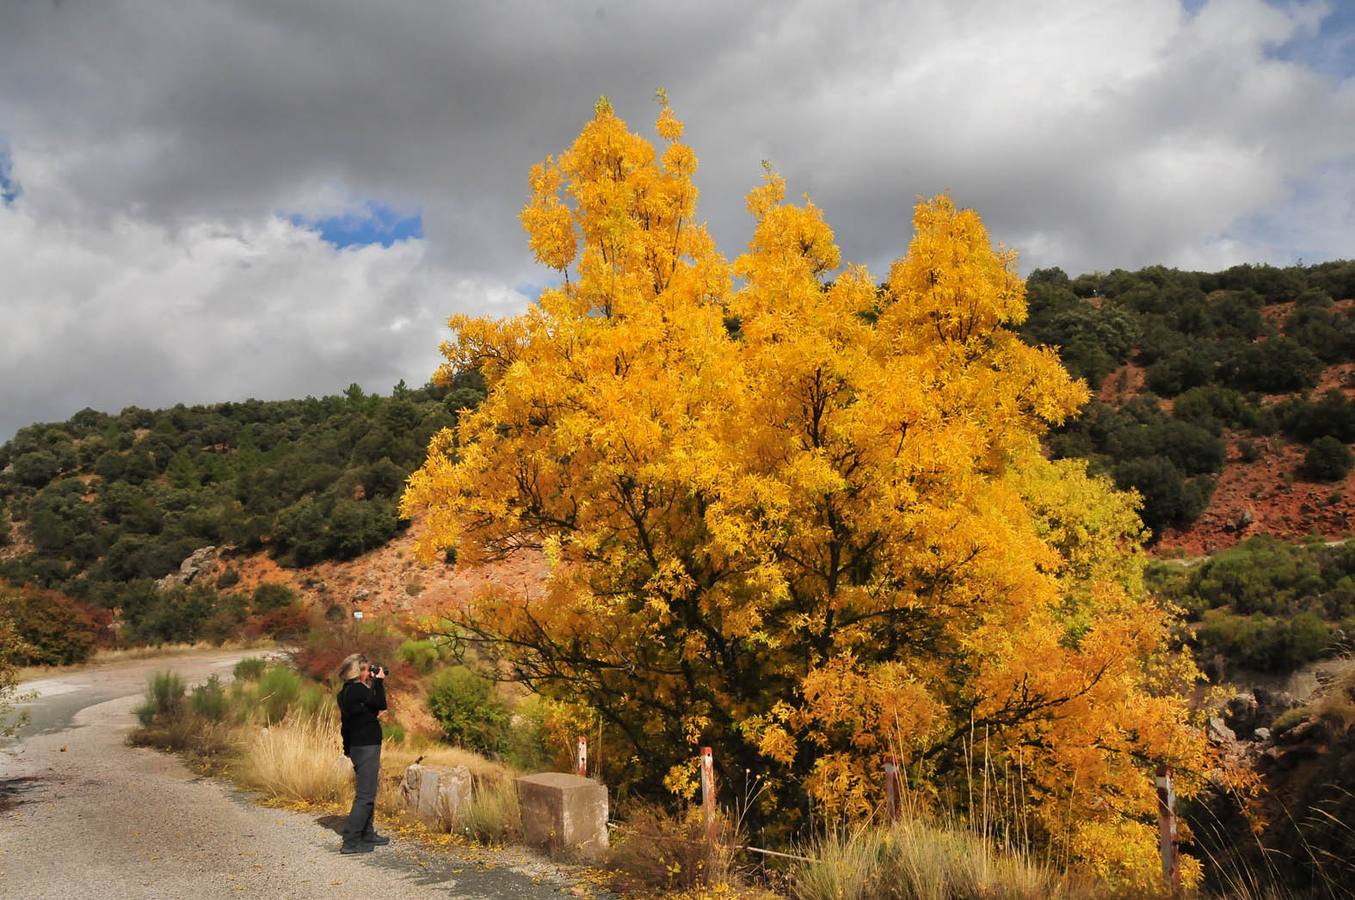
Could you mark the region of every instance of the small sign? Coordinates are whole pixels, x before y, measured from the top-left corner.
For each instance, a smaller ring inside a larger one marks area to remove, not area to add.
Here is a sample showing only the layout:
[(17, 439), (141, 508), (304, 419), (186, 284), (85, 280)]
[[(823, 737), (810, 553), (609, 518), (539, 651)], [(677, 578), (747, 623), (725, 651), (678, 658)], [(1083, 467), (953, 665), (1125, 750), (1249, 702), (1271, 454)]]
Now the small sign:
[(359, 610), (355, 610), (353, 613), (353, 618), (356, 620), (362, 620), (364, 616), (363, 611)]

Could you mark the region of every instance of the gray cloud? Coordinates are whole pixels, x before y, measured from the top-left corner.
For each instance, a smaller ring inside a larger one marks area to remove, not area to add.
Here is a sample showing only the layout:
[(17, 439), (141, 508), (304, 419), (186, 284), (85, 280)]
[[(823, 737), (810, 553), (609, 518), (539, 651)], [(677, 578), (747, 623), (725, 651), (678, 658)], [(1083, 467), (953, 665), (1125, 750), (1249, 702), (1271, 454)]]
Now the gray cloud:
[[(1355, 80), (1339, 81), (1272, 52), (1296, 37), (1311, 37), (1329, 6), (1311, 4), (1280, 9), (1256, 0), (1213, 0), (1190, 16), (1173, 0), (1081, 4), (1052, 0), (732, 4), (289, 1), (16, 0), (0, 7), (0, 131), (25, 194), (0, 215), (0, 301), (12, 326), (0, 336), (0, 439), (31, 419), (63, 418), (78, 408), (327, 392), (354, 380), (381, 389), (400, 377), (419, 382), (431, 368), (442, 319), (452, 311), (510, 312), (521, 303), (508, 286), (540, 281), (517, 223), (529, 165), (569, 143), (602, 92), (635, 127), (649, 133), (655, 86), (667, 86), (701, 162), (702, 211), (727, 254), (737, 254), (750, 231), (742, 200), (767, 158), (824, 209), (848, 257), (882, 271), (906, 247), (913, 197), (946, 189), (981, 212), (996, 238), (1022, 252), (1025, 266), (1057, 264), (1072, 272), (1158, 262), (1212, 268), (1244, 260), (1284, 262), (1348, 253), (1355, 173)], [(338, 252), (275, 217), (339, 213), (372, 199), (423, 212), (425, 241)]]

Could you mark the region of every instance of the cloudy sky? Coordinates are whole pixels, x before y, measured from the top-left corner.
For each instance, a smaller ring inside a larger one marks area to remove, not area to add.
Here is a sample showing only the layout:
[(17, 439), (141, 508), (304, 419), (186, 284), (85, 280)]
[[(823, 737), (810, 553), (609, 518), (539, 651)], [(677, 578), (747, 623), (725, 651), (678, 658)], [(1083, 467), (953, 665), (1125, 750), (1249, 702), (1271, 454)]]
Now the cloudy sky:
[(1355, 0), (930, 0), (734, 3), (380, 0), (0, 0), (0, 442), (31, 421), (63, 420), (78, 410), (336, 393), (352, 382), (386, 393), (396, 381), (426, 382), (449, 313), (514, 314), (550, 275), (533, 264), (517, 221), (530, 164), (570, 143), (601, 93), (641, 132), (652, 135), (655, 87), (666, 87), (700, 161), (701, 211), (727, 255), (738, 254), (751, 230), (742, 202), (766, 158), (824, 209), (847, 256), (882, 274), (907, 245), (913, 198), (944, 190), (981, 213), (995, 237), (1022, 253), (1022, 270), (1054, 264), (1075, 273), (1156, 263), (1213, 270), (1238, 262), (1309, 262), (1355, 255)]

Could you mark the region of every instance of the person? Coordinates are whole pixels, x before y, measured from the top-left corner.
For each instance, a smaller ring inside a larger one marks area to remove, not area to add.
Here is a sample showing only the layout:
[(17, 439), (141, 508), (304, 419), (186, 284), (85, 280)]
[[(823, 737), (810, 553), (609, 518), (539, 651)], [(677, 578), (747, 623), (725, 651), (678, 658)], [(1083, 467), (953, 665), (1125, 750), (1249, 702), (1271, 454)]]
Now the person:
[(344, 754), (350, 758), (355, 772), (356, 780), (354, 801), (342, 831), (343, 841), (341, 852), (345, 854), (369, 852), (377, 845), (388, 844), (390, 839), (374, 831), (373, 822), (380, 764), (382, 730), (378, 715), (387, 708), (384, 684), (386, 673), (384, 668), (371, 666), (363, 654), (353, 654), (343, 660), (339, 669), (339, 676), (344, 682), (337, 696), (341, 717), (341, 733)]

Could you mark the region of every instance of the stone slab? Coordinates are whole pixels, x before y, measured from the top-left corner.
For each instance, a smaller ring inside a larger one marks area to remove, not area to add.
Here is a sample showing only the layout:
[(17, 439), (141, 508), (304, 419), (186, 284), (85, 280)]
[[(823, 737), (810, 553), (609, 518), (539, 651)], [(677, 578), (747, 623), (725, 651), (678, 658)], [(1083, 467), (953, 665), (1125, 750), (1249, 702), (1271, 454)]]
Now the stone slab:
[(452, 829), (459, 825), (469, 808), (472, 796), (472, 777), (466, 766), (427, 766), (415, 763), (407, 768), (401, 784), (401, 794), (406, 804), (418, 818), (430, 825), (439, 825)]
[(596, 781), (571, 774), (548, 772), (518, 777), (516, 781), (524, 840), (531, 845), (544, 848), (551, 852), (567, 849), (595, 858), (601, 856), (608, 848), (608, 797), (606, 787)]

